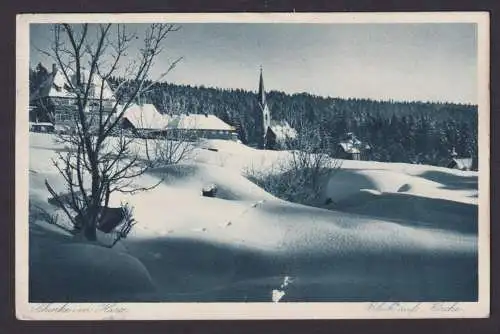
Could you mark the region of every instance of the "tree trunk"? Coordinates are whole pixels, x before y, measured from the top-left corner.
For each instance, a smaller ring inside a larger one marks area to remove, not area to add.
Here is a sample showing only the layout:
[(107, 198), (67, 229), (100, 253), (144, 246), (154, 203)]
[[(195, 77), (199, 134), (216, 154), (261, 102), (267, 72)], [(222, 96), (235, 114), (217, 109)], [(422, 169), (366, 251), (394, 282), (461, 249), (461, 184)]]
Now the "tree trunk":
[(82, 227), (84, 236), (86, 240), (91, 241), (97, 241), (97, 235), (96, 231), (97, 227), (97, 222), (99, 218), (99, 207), (94, 204), (96, 203), (91, 203), (82, 221), (83, 226)]
[(84, 234), (85, 238), (89, 241), (96, 241), (97, 239), (96, 226), (95, 221), (90, 220), (84, 223)]
[(100, 200), (101, 196), (100, 191), (100, 183), (101, 179), (99, 173), (99, 167), (97, 161), (97, 157), (99, 153), (99, 149), (97, 146), (93, 152), (91, 147), (90, 141), (87, 136), (85, 145), (86, 145), (90, 163), (92, 176), (90, 204), (87, 210), (86, 219), (87, 219), (84, 223), (84, 234), (85, 238), (89, 241), (97, 241), (97, 236), (96, 231), (99, 218), (100, 214), (101, 204)]

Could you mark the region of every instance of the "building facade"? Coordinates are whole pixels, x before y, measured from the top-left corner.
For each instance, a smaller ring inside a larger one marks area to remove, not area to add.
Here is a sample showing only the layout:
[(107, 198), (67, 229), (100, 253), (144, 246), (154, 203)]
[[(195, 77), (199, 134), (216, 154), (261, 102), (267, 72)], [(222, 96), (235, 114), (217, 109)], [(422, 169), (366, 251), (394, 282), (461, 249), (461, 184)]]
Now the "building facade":
[(178, 115), (174, 115), (169, 117), (168, 125), (166, 129), (166, 136), (170, 138), (182, 138), (192, 140), (200, 138), (213, 139), (234, 140), (234, 141), (238, 140), (236, 128), (226, 123), (214, 115), (208, 114), (182, 114)]
[(53, 124), (56, 129), (75, 127), (78, 113), (78, 100), (76, 90), (88, 91), (87, 96), (87, 103), (85, 107), (86, 116), (91, 125), (95, 125), (98, 121), (100, 112), (105, 117), (111, 114), (115, 111), (116, 101), (114, 94), (109, 84), (95, 73), (92, 76), (91, 80), (89, 80), (90, 72), (84, 69), (81, 70), (80, 85), (77, 81), (76, 74), (71, 72), (66, 72), (67, 76), (60, 70), (58, 70), (56, 65), (53, 65), (52, 70), (49, 74), (48, 78), (42, 83), (30, 98), (30, 122), (36, 123), (43, 122), (48, 122)]
[(350, 160), (367, 160), (367, 156), (371, 148), (368, 144), (362, 142), (351, 132), (349, 132), (345, 135), (343, 140), (339, 142), (334, 153), (334, 156), (341, 159)]

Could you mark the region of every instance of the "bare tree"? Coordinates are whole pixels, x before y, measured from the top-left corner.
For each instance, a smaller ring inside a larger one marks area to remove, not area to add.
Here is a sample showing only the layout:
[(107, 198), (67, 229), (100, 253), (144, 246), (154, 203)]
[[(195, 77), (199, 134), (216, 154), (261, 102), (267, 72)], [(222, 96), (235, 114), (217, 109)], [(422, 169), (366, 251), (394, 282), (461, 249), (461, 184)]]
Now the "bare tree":
[(168, 124), (177, 123), (173, 117), (180, 117), (179, 115), (175, 116), (171, 116), (167, 114), (159, 115), (152, 119), (146, 120), (144, 114), (141, 114), (137, 120), (139, 127), (144, 129), (151, 128), (151, 132), (156, 132), (159, 134), (153, 135), (146, 133), (137, 133), (136, 135), (143, 144), (147, 165), (152, 168), (161, 167), (169, 165), (177, 164), (188, 158), (195, 148), (195, 143), (198, 138), (194, 130), (189, 132), (181, 131), (174, 127), (170, 128)]
[(145, 149), (147, 156), (147, 161), (150, 167), (161, 167), (169, 165), (177, 164), (187, 159), (194, 149), (195, 145), (187, 135), (182, 133), (174, 138), (167, 138), (163, 136), (160, 136), (151, 140), (146, 138), (144, 139)]
[[(57, 203), (62, 207), (75, 228), (86, 240), (93, 241), (97, 239), (96, 230), (106, 214), (111, 194), (115, 192), (133, 192), (150, 189), (156, 185), (141, 187), (133, 183), (134, 178), (144, 173), (147, 167), (140, 158), (136, 146), (131, 145), (134, 139), (124, 136), (120, 128), (122, 117), (140, 93), (147, 89), (145, 82), (151, 80), (149, 76), (155, 61), (163, 50), (162, 44), (170, 33), (178, 30), (179, 26), (168, 24), (152, 24), (146, 29), (136, 56), (129, 55), (132, 44), (141, 41), (137, 34), (129, 32), (124, 25), (101, 24), (89, 25), (58, 24), (53, 27), (54, 38), (52, 46), (46, 53), (53, 57), (65, 80), (64, 89), (71, 94), (74, 104), (67, 107), (72, 123), (72, 133), (59, 136), (68, 148), (67, 152), (61, 152), (54, 164), (65, 180), (67, 195), (64, 200), (55, 195)], [(108, 79), (118, 75), (130, 78), (133, 83), (124, 89), (120, 86), (128, 81), (123, 81), (110, 97)], [(176, 61), (155, 80), (160, 80), (176, 65)]]

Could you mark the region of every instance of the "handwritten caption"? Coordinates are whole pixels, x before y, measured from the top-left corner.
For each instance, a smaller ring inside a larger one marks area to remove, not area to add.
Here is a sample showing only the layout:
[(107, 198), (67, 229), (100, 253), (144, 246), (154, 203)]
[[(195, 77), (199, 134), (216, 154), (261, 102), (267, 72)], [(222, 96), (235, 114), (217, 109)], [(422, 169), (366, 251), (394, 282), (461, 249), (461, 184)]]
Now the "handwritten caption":
[[(431, 312), (459, 312), (463, 311), (459, 302), (439, 302), (427, 303), (417, 302), (413, 303), (409, 302), (374, 302), (367, 305), (367, 310), (373, 312), (398, 312), (402, 313)], [(32, 311), (38, 313), (110, 313), (127, 313), (128, 311), (127, 307), (112, 303), (96, 304), (82, 304), (60, 303), (44, 303), (40, 304), (32, 305)]]
[(44, 303), (33, 306), (31, 311), (41, 313), (125, 313), (129, 311), (126, 307), (111, 303), (97, 304), (89, 304), (51, 303)]
[(425, 311), (436, 312), (458, 312), (462, 311), (462, 309), (459, 302), (437, 302), (427, 303), (417, 302), (413, 303), (405, 302), (376, 302), (368, 304), (368, 311), (379, 312), (392, 312), (413, 313)]

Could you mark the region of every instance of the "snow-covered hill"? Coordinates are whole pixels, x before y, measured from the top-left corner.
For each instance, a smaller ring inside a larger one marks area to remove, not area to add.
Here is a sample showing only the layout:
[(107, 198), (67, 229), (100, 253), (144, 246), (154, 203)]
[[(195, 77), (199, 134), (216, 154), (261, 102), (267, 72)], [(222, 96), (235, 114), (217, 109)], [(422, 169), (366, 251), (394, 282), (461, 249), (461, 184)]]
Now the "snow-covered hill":
[[(32, 297), (41, 300), (53, 299), (102, 300), (222, 301), (271, 301), (272, 291), (279, 288), (285, 276), (292, 278), (281, 301), (385, 301), (474, 300), (477, 296), (477, 172), (464, 172), (430, 166), (360, 161), (343, 161), (341, 170), (329, 180), (323, 196), (331, 200), (328, 208), (315, 208), (278, 200), (242, 176), (248, 168), (266, 170), (287, 156), (290, 152), (260, 151), (235, 142), (211, 140), (199, 144), (188, 161), (181, 164), (151, 171), (136, 180), (141, 185), (154, 184), (159, 178), (164, 181), (153, 190), (132, 195), (118, 195), (112, 198), (113, 205), (126, 201), (134, 207), (134, 216), (139, 223), (126, 240), (112, 250), (88, 249), (39, 220), (31, 223), (30, 257), (32, 272)], [(51, 210), (43, 182), (47, 178), (57, 191), (64, 191), (64, 186), (50, 161), (60, 148), (48, 134), (30, 134), (30, 202)], [(96, 276), (107, 277), (97, 291), (80, 282), (73, 287), (63, 281), (89, 275), (89, 271)], [(66, 254), (95, 254), (95, 264), (74, 266), (70, 256), (59, 256), (62, 244)], [(201, 197), (203, 185), (215, 183), (219, 190), (217, 198)], [(119, 272), (119, 281), (131, 281), (123, 291), (116, 291), (117, 276), (109, 273)], [(121, 270), (112, 269), (121, 264)]]

